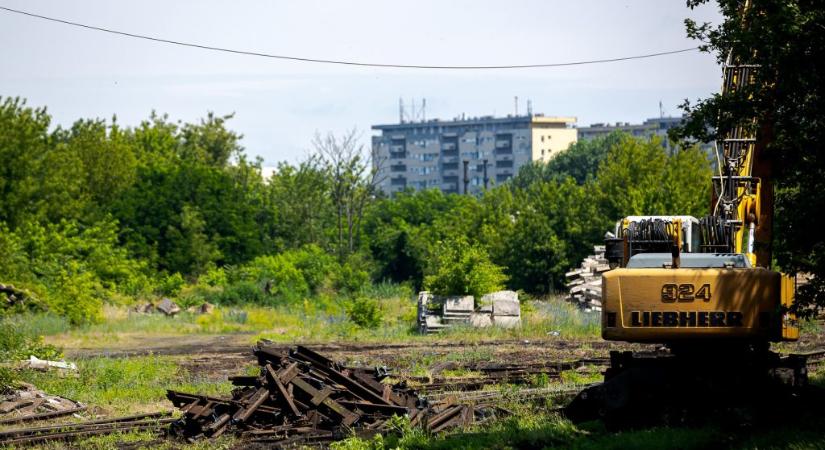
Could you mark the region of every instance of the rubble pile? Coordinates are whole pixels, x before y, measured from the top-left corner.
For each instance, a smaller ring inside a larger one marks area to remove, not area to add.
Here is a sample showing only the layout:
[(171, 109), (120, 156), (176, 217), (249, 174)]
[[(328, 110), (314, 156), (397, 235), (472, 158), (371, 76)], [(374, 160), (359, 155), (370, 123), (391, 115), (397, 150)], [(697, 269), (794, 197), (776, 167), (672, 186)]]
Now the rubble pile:
[(260, 375), (229, 377), (236, 387), (230, 398), (218, 398), (168, 390), (167, 398), (184, 413), (182, 418), (171, 425), (171, 433), (191, 440), (216, 437), (226, 433), (232, 433), (254, 441), (280, 444), (293, 443), (325, 442), (346, 437), (354, 433), (362, 436), (388, 431), (392, 416), (407, 416), (413, 426), (422, 426), (435, 433), (449, 427), (467, 425), (491, 416), (494, 409), (484, 405), (459, 405), (448, 402), (430, 404), (404, 383), (386, 384), (382, 382), (389, 374), (386, 368), (365, 369), (345, 367), (307, 348), (299, 346), (286, 352), (259, 345), (253, 349), (260, 366)]
[(589, 312), (591, 311), (600, 312), (602, 307), (602, 274), (611, 269), (608, 261), (605, 257), (605, 245), (596, 245), (594, 248), (594, 254), (587, 257), (583, 260), (579, 268), (569, 271), (565, 275), (568, 281), (566, 285), (569, 291), (566, 300), (576, 304), (583, 310)]
[(19, 383), (19, 387), (0, 392), (0, 424), (7, 424), (58, 417), (80, 412), (86, 409), (85, 405), (72, 400), (48, 394), (27, 383)]

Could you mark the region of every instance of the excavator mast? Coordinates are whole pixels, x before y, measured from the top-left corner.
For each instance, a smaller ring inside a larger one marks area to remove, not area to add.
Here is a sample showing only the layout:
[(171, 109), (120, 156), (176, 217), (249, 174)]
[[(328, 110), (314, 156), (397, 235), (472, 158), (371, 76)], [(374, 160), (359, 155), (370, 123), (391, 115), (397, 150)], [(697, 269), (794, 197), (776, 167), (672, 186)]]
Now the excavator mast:
[[(615, 230), (606, 237), (606, 256), (613, 269), (602, 275), (602, 338), (612, 341), (662, 344), (669, 349), (668, 354), (640, 357), (629, 352), (611, 352), (611, 366), (605, 373), (605, 383), (582, 391), (565, 411), (573, 421), (599, 418), (625, 422), (639, 416), (650, 418), (687, 414), (708, 407), (697, 398), (726, 398), (730, 404), (754, 402), (760, 391), (774, 391), (780, 373), (788, 375), (779, 382), (796, 387), (807, 383), (804, 359), (784, 357), (770, 351), (770, 342), (793, 341), (800, 337), (795, 316), (789, 312), (796, 291), (793, 278), (770, 269), (773, 198), (770, 161), (765, 152), (771, 130), (755, 116), (727, 126), (720, 119), (716, 156), (718, 173), (712, 177), (713, 191), (711, 214), (699, 219), (689, 216), (629, 216), (618, 221)], [(730, 53), (723, 67), (722, 95), (747, 101), (757, 87), (759, 66), (748, 63), (753, 55)], [(743, 17), (751, 4), (744, 2)]]
[[(750, 119), (735, 125), (725, 132), (721, 141), (721, 153), (717, 145), (717, 161), (719, 174), (713, 177), (714, 195), (712, 213), (702, 221), (702, 243), (700, 251), (711, 253), (720, 252), (745, 254), (753, 266), (769, 268), (771, 263), (772, 191), (770, 168), (765, 154), (766, 132), (762, 133), (762, 140), (757, 141), (757, 132), (761, 131), (757, 119)], [(753, 86), (759, 66), (745, 63), (730, 53), (723, 70), (724, 79), (721, 91), (723, 96), (735, 94)]]

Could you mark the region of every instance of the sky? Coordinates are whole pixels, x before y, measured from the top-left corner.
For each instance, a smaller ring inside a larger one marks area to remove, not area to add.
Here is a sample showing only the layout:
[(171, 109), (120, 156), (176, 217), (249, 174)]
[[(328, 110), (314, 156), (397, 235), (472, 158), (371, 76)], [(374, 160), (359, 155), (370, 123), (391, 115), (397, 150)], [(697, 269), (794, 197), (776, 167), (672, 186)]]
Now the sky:
[[(357, 129), (368, 145), (372, 125), (398, 122), (399, 97), (408, 104), (426, 98), (426, 118), (513, 114), (517, 95), (522, 115), (530, 98), (534, 112), (552, 116), (576, 116), (579, 127), (598, 122), (638, 122), (660, 115), (659, 101), (666, 115), (679, 115), (678, 104), (718, 92), (722, 72), (712, 55), (694, 52), (640, 60), (581, 66), (521, 70), (457, 71), (351, 67), (293, 62), (213, 52), (139, 40), (53, 23), (0, 11), (0, 97), (26, 97), (30, 106), (47, 106), (56, 125), (67, 126), (79, 118), (112, 118), (124, 125), (137, 125), (154, 111), (185, 122), (196, 121), (211, 111), (221, 115), (235, 113), (228, 126), (242, 135), (247, 154), (261, 157), (267, 166), (281, 161), (296, 162), (308, 155), (313, 134)], [(718, 22), (721, 18), (714, 4), (690, 11), (683, 0), (410, 0), (287, 1), (145, 0), (134, 2), (103, 0), (0, 0), (0, 6), (117, 30), (213, 46), (303, 57), (389, 63), (437, 65), (486, 65), (556, 63), (638, 55), (687, 48), (698, 45), (685, 36), (683, 19)]]

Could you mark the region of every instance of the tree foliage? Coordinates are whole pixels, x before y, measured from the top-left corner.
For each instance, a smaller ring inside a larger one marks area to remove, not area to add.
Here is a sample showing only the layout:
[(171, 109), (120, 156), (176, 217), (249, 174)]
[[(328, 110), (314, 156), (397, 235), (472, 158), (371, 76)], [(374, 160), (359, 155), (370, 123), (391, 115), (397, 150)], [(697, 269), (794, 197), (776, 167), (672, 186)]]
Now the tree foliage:
[(5, 163), (0, 170), (0, 281), (26, 289), (43, 303), (36, 305), (81, 323), (99, 319), (103, 302), (126, 302), (168, 294), (188, 304), (204, 301), (225, 304), (303, 305), (312, 298), (337, 298), (351, 320), (369, 328), (380, 319), (380, 306), (364, 299), (364, 288), (372, 282), (392, 281), (445, 294), (481, 295), (505, 287), (536, 294), (552, 293), (562, 288), (563, 274), (601, 241), (604, 231), (622, 215), (641, 213), (695, 214), (708, 198), (709, 163), (697, 149), (668, 155), (659, 142), (618, 135), (573, 145), (549, 163), (526, 166), (513, 181), (495, 187), (478, 196), (445, 194), (438, 190), (405, 191), (388, 198), (375, 191), (378, 161), (372, 161), (360, 145), (357, 133), (318, 135), (314, 153), (298, 164), (281, 163), (266, 181), (261, 176), (260, 162), (247, 159), (240, 136), (227, 127), (231, 116), (210, 115), (195, 123), (180, 123), (155, 113), (135, 127), (121, 127), (116, 120), (79, 120), (68, 128), (53, 128), (46, 109), (30, 108), (20, 99), (0, 99), (0, 153)]
[[(707, 141), (720, 138), (718, 132), (757, 117), (759, 124), (757, 139), (768, 144), (767, 151), (775, 184), (775, 257), (781, 268), (792, 273), (807, 272), (815, 276), (810, 284), (798, 293), (798, 311), (806, 311), (809, 304), (825, 305), (825, 240), (821, 231), (819, 214), (825, 207), (823, 174), (825, 169), (822, 147), (825, 137), (825, 13), (820, 2), (813, 0), (754, 0), (746, 10), (738, 0), (717, 0), (723, 21), (717, 24), (686, 21), (687, 35), (702, 42), (701, 50), (714, 54), (718, 62), (723, 63), (731, 52), (736, 55), (747, 55), (746, 63), (760, 66), (755, 72), (755, 82), (749, 87), (723, 95), (719, 94), (693, 102), (685, 101), (683, 107), (690, 119), (676, 135), (681, 138)], [(688, 0), (688, 6), (693, 8), (710, 0)]]

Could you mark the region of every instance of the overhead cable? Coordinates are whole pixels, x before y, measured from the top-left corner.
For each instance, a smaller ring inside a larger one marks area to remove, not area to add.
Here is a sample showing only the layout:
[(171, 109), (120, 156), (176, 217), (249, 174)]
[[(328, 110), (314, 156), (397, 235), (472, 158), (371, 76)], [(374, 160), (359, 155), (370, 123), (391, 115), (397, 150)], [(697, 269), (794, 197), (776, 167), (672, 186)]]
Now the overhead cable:
[(70, 21), (6, 7), (0, 5), (0, 10), (7, 12), (67, 25), (127, 37), (174, 45), (219, 52), (299, 62), (381, 68), (458, 70), (485, 70), (549, 68), (598, 64), (632, 60), (636, 60), (683, 53), (698, 50), (699, 46), (675, 50), (629, 56), (568, 62), (502, 65), (447, 65), (425, 64), (404, 64), (327, 59), (265, 53), (256, 51), (241, 50), (187, 42), (122, 31)]

